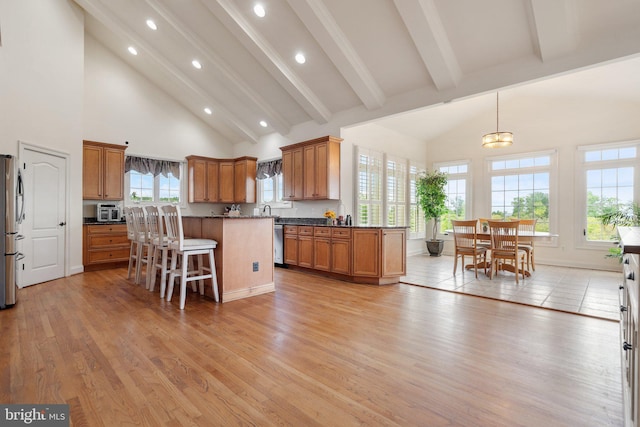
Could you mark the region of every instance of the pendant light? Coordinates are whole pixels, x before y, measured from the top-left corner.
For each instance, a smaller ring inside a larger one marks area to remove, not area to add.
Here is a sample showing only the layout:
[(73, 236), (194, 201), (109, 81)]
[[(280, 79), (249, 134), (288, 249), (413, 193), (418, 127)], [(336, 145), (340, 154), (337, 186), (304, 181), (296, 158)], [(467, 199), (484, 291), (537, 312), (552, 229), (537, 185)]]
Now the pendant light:
[(512, 145), (513, 141), (513, 136), (512, 132), (499, 132), (499, 103), (498, 92), (496, 92), (496, 132), (485, 134), (482, 139), (482, 147), (487, 148), (497, 148), (506, 147)]

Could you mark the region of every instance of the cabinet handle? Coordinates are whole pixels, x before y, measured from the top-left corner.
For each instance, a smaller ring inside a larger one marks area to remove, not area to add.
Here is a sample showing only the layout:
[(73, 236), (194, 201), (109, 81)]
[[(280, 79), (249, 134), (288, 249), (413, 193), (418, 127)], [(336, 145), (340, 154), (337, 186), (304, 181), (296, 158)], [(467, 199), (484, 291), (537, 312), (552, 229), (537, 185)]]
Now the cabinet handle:
[(619, 287), (620, 290), (623, 290), (624, 288), (623, 284), (622, 286), (621, 284)]
[(629, 258), (625, 258), (623, 262), (623, 263), (628, 265), (629, 263)]
[(620, 310), (621, 312), (625, 312), (627, 311), (627, 307), (622, 305), (620, 305)]
[(625, 341), (624, 343), (623, 341), (623, 347), (622, 345), (623, 350), (628, 351), (628, 350), (632, 350), (633, 348), (633, 346)]
[(627, 279), (631, 280), (635, 280), (635, 275), (633, 271), (631, 272), (627, 275)]

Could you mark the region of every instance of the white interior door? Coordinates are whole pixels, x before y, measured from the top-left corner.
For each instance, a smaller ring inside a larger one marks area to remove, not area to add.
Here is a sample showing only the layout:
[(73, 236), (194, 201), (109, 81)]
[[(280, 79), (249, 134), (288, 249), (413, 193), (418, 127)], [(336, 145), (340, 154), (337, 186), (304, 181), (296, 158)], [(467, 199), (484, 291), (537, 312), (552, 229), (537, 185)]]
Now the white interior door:
[(66, 172), (67, 162), (66, 158), (52, 154), (29, 149), (25, 149), (19, 163), (25, 168), (23, 172), (25, 193), (25, 213), (19, 232), (26, 237), (21, 241), (20, 250), (26, 257), (18, 263), (18, 285), (22, 287), (44, 282), (63, 277), (65, 272), (66, 185)]

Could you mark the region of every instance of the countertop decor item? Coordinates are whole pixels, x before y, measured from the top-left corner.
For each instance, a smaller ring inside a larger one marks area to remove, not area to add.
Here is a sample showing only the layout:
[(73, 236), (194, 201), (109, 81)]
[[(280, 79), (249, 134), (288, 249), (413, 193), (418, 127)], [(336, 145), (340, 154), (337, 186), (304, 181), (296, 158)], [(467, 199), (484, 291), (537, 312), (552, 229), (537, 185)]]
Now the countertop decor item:
[(325, 210), (324, 216), (326, 219), (327, 226), (328, 225), (333, 225), (333, 222), (336, 217), (336, 215), (335, 211), (331, 210), (327, 210), (326, 212)]

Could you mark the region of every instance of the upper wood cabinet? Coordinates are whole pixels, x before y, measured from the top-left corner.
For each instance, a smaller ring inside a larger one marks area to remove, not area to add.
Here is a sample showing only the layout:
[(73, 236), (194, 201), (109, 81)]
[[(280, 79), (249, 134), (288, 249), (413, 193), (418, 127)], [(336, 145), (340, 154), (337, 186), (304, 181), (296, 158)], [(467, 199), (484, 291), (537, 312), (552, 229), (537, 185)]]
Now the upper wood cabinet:
[(234, 165), (234, 198), (237, 203), (256, 203), (256, 177), (257, 159), (250, 157), (241, 157), (243, 158), (236, 159)]
[(282, 152), (282, 163), (283, 185), (283, 200), (303, 200), (303, 151), (301, 147)]
[(251, 157), (244, 157), (236, 159), (219, 159), (197, 156), (187, 156), (188, 166), (188, 203), (256, 203), (256, 172), (257, 158)]
[(194, 156), (187, 157), (188, 165), (188, 199), (189, 203), (200, 202), (218, 202), (219, 198), (218, 184), (219, 164), (218, 160)]
[(124, 193), (123, 187), (124, 181), (124, 153), (126, 146), (89, 141), (83, 141), (83, 199), (96, 200), (122, 200)]
[(340, 200), (340, 146), (341, 138), (327, 136), (279, 148), (283, 151), (283, 168), (284, 198), (288, 200)]

